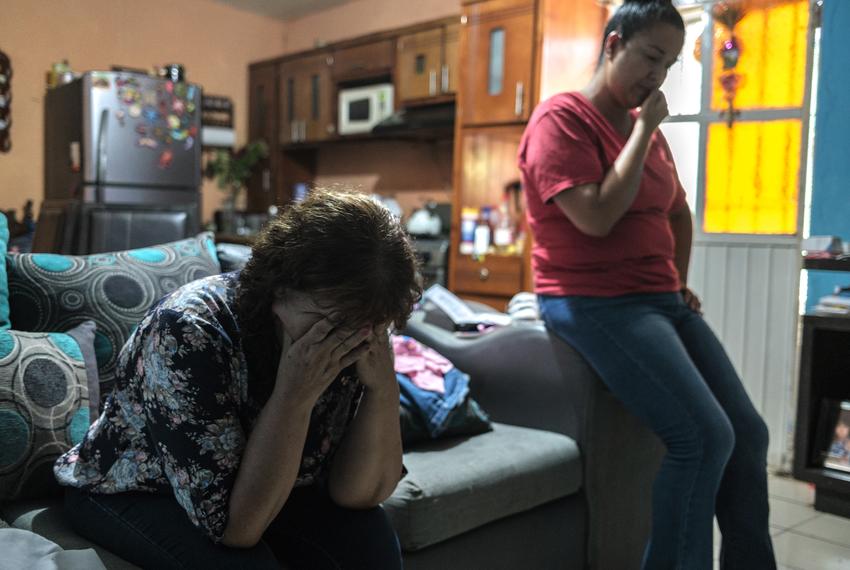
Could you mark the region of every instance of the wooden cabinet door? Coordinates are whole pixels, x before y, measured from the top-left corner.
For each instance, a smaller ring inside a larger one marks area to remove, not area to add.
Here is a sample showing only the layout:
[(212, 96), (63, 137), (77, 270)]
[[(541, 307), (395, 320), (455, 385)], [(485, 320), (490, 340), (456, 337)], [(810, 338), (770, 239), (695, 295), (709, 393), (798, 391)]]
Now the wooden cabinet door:
[(297, 60), (290, 60), (280, 64), (278, 77), (279, 81), (278, 91), (279, 95), (279, 143), (284, 144), (290, 144), (298, 141), (300, 137), (300, 120), (297, 106), (298, 101), (297, 90), (300, 83), (299, 78), (299, 65)]
[(461, 116), (464, 124), (471, 125), (522, 122), (529, 118), (532, 84), (534, 29), (534, 3), (527, 0), (492, 0), (488, 2), (469, 5), (464, 8), (464, 25), (461, 34), (461, 51), (464, 68), (462, 72), (463, 92)]
[(333, 61), (329, 54), (320, 54), (301, 60), (301, 68), (297, 76), (298, 81), (296, 86), (297, 98), (296, 106), (298, 118), (302, 122), (300, 126), (300, 142), (324, 140), (335, 134), (335, 116), (333, 102), (331, 65)]
[(437, 96), (441, 91), (443, 56), (442, 52), (443, 36), (443, 27), (433, 29), (407, 35), (399, 36), (397, 44), (396, 83), (398, 101), (403, 102)]
[(280, 108), (279, 106), (280, 124), (279, 139), (282, 144), (287, 144), (323, 140), (334, 134), (333, 85), (330, 66), (333, 61), (328, 54), (318, 54), (284, 62), (280, 65), (279, 78)]
[(275, 135), (276, 123), (276, 93), (277, 71), (275, 63), (252, 67), (249, 74), (249, 137), (250, 141), (262, 139), (271, 145), (276, 139)]
[(349, 81), (391, 74), (394, 67), (395, 43), (393, 39), (380, 40), (335, 50), (333, 54), (333, 76), (335, 81)]
[(269, 146), (269, 156), (260, 163), (247, 184), (247, 195), (248, 209), (255, 212), (264, 211), (275, 201), (275, 179), (277, 167), (278, 121), (278, 73), (277, 64), (271, 63), (252, 67), (249, 71), (249, 142), (264, 140)]
[(441, 91), (444, 94), (452, 94), (457, 93), (459, 73), (459, 53), (460, 31), (460, 24), (451, 24), (444, 27), (443, 50), (443, 60), (440, 77)]

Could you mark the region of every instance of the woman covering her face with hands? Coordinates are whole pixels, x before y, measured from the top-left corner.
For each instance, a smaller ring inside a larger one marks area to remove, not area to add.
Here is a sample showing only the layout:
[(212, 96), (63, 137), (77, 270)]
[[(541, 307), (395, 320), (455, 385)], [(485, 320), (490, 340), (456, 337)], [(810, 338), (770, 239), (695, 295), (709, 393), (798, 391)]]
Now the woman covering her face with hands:
[(242, 271), (198, 280), (161, 299), (148, 313), (121, 352), (118, 384), (84, 441), (56, 461), (57, 479), (69, 487), (65, 500), (74, 530), (133, 563), (146, 568), (294, 568), (401, 568), (401, 556), (396, 536), (379, 504), (391, 494), (402, 474), (398, 392), (388, 334), (389, 327), (403, 325), (420, 294), (414, 254), (401, 226), (386, 209), (364, 195), (318, 191), (268, 224), (256, 241), (250, 261)]
[(582, 91), (559, 94), (540, 104), (532, 115), (520, 146), (519, 161), (527, 196), (527, 214), (534, 239), (532, 261), (541, 314), (549, 330), (578, 349), (617, 398), (658, 435), (668, 449), (653, 488), (651, 535), (642, 564), (645, 569), (711, 570), (713, 557), (713, 520), (716, 513), (722, 536), (721, 568), (757, 570), (776, 568), (769, 532), (766, 462), (768, 432), (720, 343), (701, 316), (699, 301), (686, 285), (692, 235), (691, 215), (666, 140), (658, 128), (668, 112), (664, 94), (659, 90), (684, 43), (684, 23), (670, 0), (626, 0), (606, 25), (599, 65), (590, 83)]

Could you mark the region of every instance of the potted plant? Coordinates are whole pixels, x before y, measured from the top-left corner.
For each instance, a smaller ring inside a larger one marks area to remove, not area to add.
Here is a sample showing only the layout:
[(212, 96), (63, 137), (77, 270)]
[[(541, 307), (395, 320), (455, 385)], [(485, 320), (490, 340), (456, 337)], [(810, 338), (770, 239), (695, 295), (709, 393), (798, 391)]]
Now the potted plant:
[(220, 149), (207, 164), (205, 171), (207, 177), (216, 178), (218, 187), (227, 193), (222, 209), (222, 227), (217, 230), (223, 233), (233, 233), (236, 207), (239, 196), (250, 178), (257, 163), (268, 156), (268, 147), (263, 140), (250, 142), (235, 152)]

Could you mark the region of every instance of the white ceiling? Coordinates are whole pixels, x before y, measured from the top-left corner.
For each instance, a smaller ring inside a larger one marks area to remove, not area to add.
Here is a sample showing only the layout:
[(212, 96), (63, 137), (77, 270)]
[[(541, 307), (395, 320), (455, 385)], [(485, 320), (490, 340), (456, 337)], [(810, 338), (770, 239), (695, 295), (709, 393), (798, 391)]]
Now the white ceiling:
[(242, 10), (269, 17), (285, 20), (301, 17), (313, 12), (317, 12), (352, 1), (353, 0), (213, 0), (215, 1)]

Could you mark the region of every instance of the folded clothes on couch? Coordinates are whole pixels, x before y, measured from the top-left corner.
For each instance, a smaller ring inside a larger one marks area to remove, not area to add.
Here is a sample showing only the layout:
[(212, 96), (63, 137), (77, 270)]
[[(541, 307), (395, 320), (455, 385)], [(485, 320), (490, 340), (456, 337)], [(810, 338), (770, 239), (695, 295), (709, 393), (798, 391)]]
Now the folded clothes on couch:
[(469, 395), (469, 376), (458, 369), (438, 353), (409, 337), (398, 335), (393, 337), (393, 345), (396, 358), (396, 375), (400, 390), (400, 412), (403, 444), (407, 445), (420, 441), (442, 437), (479, 434), (492, 429), (489, 417)]

